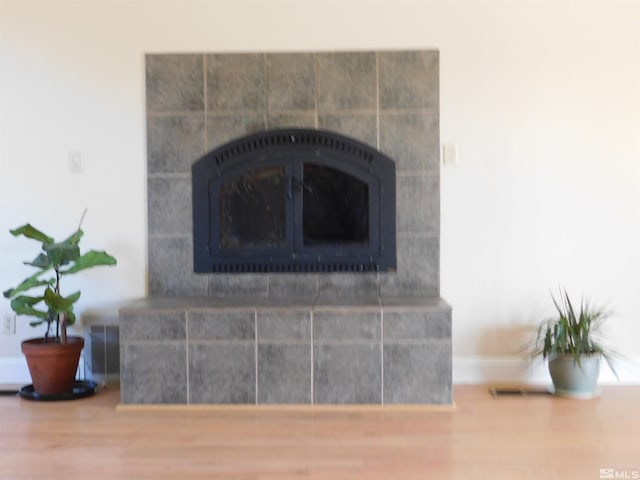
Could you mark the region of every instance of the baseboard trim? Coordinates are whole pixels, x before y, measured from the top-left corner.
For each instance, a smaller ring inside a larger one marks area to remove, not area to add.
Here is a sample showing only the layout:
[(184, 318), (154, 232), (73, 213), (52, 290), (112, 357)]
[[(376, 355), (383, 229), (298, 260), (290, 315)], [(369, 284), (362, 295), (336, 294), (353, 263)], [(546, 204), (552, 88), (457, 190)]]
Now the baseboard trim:
[(22, 386), (31, 383), (31, 379), (24, 355), (15, 357), (0, 357), (0, 390), (5, 390), (14, 388), (18, 385)]
[[(550, 377), (545, 363), (540, 360), (531, 363), (519, 356), (453, 356), (453, 384), (513, 383), (518, 384), (545, 385), (550, 384)], [(615, 366), (618, 377), (612, 372), (606, 363), (602, 366), (599, 383), (604, 384), (640, 385), (640, 357), (635, 357), (616, 362)]]

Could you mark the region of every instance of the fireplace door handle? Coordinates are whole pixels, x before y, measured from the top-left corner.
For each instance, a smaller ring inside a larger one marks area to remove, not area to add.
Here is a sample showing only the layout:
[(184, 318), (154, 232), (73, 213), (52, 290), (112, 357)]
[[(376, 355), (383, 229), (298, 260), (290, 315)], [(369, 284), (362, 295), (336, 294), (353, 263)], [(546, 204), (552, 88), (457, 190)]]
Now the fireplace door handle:
[(306, 191), (310, 193), (312, 190), (311, 186), (305, 183), (299, 179), (290, 175), (288, 184), (287, 195), (288, 198), (292, 198), (294, 189), (297, 190), (302, 190)]

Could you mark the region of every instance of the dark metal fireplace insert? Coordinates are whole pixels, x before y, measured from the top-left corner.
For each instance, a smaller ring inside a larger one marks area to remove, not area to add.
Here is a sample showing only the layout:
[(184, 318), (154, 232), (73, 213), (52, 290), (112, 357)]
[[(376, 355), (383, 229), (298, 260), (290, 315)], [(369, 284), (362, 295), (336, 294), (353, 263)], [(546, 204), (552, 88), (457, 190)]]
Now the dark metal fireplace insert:
[(308, 129), (267, 130), (241, 138), (218, 147), (192, 165), (194, 265), (194, 272), (323, 272), (346, 271), (396, 271), (395, 180), (395, 163), (373, 147), (334, 132)]

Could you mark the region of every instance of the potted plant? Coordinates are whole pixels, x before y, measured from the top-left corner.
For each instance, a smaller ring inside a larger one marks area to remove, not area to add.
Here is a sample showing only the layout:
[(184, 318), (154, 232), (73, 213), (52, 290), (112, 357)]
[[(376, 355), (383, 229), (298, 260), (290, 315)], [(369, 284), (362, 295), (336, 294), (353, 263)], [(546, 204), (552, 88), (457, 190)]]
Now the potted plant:
[(602, 357), (606, 360), (614, 373), (611, 357), (599, 341), (602, 325), (611, 316), (611, 312), (603, 308), (591, 305), (583, 299), (577, 311), (565, 289), (561, 290), (559, 299), (551, 296), (558, 315), (539, 326), (533, 352), (533, 356), (541, 356), (547, 360), (555, 394), (576, 398), (591, 398), (597, 394), (596, 389)]
[(73, 325), (76, 319), (74, 305), (80, 297), (80, 290), (65, 296), (61, 289), (61, 278), (98, 265), (116, 265), (116, 259), (105, 252), (93, 250), (80, 254), (79, 243), (83, 235), (81, 218), (79, 227), (67, 238), (60, 243), (28, 223), (9, 232), (14, 236), (21, 236), (41, 243), (41, 251), (34, 260), (24, 263), (35, 268), (36, 272), (29, 276), (18, 285), (3, 292), (4, 297), (10, 300), (11, 309), (18, 315), (32, 317), (31, 326), (46, 324), (45, 337), (26, 340), (21, 343), (22, 350), (26, 357), (35, 393), (44, 396), (58, 396), (70, 393), (73, 389), (80, 353), (84, 345), (84, 339), (80, 337), (67, 335), (67, 327)]

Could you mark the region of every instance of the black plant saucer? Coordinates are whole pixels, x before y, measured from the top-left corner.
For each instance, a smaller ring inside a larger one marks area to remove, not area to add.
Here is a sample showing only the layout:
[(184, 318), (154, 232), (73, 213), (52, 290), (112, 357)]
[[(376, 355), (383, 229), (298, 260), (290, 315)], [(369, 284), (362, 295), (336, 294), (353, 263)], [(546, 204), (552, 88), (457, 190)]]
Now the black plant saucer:
[(97, 390), (97, 383), (89, 380), (77, 380), (74, 384), (73, 390), (64, 394), (54, 395), (46, 395), (35, 392), (33, 385), (27, 385), (21, 388), (19, 392), (20, 397), (31, 400), (38, 401), (52, 401), (71, 400), (83, 398), (93, 395)]

